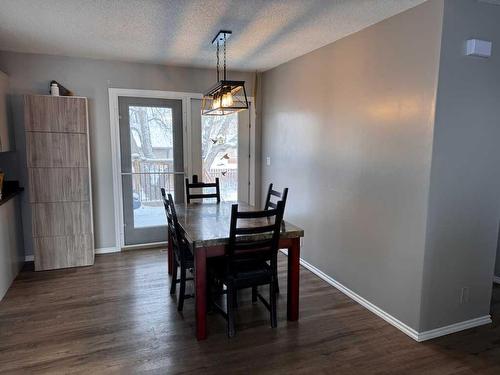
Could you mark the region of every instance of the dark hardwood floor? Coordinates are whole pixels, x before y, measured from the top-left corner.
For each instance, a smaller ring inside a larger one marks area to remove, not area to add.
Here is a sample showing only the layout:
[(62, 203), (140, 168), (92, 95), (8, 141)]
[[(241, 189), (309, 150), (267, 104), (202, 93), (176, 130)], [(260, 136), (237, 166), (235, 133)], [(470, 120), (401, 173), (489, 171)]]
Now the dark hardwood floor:
[(500, 287), (494, 288), (493, 324), (423, 343), (417, 343), (306, 270), (301, 271), (301, 314), (299, 323), (286, 322), (286, 263), (283, 255), (280, 260), (281, 295), (279, 299), (279, 320), (277, 329), (271, 329), (266, 309), (261, 304), (251, 305), (250, 292), (241, 295), (237, 323), (237, 335), (232, 340), (226, 337), (224, 320), (217, 314), (209, 315), (209, 338), (198, 343), (194, 336), (194, 308), (192, 299), (186, 301), (183, 316), (177, 312), (175, 301), (170, 297), (165, 251), (149, 250), (97, 256), (94, 267), (35, 273), (27, 267), (18, 277), (0, 305), (0, 373), (27, 374), (83, 373), (88, 374), (116, 373), (201, 374), (310, 374), (500, 374)]

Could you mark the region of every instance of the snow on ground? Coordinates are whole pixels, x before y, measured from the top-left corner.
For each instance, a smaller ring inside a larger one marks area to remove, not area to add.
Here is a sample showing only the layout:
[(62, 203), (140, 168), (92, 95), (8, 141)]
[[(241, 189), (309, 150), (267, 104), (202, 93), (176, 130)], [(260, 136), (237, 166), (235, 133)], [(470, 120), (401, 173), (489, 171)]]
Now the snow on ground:
[(137, 228), (157, 226), (166, 226), (166, 217), (165, 210), (163, 206), (152, 207), (144, 205), (134, 211), (134, 227)]

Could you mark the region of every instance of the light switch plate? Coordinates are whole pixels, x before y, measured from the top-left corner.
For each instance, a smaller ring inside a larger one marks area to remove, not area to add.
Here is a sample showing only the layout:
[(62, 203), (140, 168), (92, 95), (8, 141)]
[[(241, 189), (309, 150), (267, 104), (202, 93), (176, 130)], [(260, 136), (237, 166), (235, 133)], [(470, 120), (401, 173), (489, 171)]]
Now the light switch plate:
[(474, 56), (486, 58), (491, 56), (492, 52), (492, 42), (483, 40), (473, 39), (469, 39), (471, 40), (467, 40), (466, 49), (466, 56)]

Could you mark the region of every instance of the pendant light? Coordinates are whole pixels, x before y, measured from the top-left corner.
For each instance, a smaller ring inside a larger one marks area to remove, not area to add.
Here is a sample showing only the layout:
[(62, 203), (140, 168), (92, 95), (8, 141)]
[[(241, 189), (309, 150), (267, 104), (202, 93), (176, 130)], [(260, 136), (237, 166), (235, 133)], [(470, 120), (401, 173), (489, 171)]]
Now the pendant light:
[[(217, 83), (203, 96), (202, 103), (202, 115), (211, 115), (222, 116), (248, 109), (248, 101), (245, 88), (245, 81), (235, 81), (227, 80), (226, 65), (226, 41), (232, 33), (231, 31), (221, 30), (212, 41), (212, 44), (216, 45), (217, 65)], [(222, 46), (223, 52), (223, 59), (222, 80), (220, 76), (220, 61), (219, 54)]]

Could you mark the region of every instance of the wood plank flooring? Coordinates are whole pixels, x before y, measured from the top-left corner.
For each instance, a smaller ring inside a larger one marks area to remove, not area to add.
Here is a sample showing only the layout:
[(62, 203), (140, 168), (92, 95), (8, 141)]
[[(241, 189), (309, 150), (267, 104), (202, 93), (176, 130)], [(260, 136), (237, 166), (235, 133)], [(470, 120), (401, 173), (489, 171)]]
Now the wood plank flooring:
[(500, 287), (494, 288), (493, 324), (423, 343), (417, 343), (303, 268), (301, 272), (301, 314), (299, 323), (286, 322), (286, 257), (280, 256), (280, 283), (283, 292), (279, 299), (279, 326), (271, 330), (266, 309), (261, 304), (251, 305), (249, 292), (242, 294), (238, 313), (236, 338), (226, 338), (224, 320), (217, 314), (208, 316), (209, 336), (205, 342), (197, 342), (194, 336), (194, 308), (192, 299), (186, 301), (183, 315), (177, 313), (175, 302), (168, 293), (169, 285), (165, 251), (147, 250), (97, 256), (95, 265), (91, 267), (34, 273), (28, 266), (18, 277), (0, 304), (0, 373), (11, 374), (105, 374), (109, 373), (128, 374), (262, 374), (473, 374), (500, 374)]

